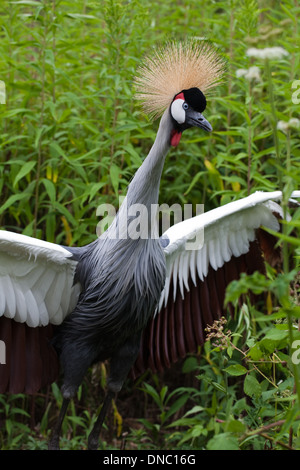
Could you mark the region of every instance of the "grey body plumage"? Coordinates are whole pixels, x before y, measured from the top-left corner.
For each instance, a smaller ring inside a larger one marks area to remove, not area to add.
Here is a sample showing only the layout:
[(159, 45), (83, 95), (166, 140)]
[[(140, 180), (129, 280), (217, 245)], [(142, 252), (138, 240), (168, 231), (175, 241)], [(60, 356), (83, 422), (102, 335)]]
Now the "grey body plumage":
[[(155, 240), (131, 240), (129, 246), (124, 243), (114, 243), (109, 252), (105, 248), (106, 244), (100, 242), (89, 251), (79, 263), (78, 279), (80, 280), (80, 271), (86, 272), (85, 266), (89, 266), (93, 263), (93, 277), (84, 279), (85, 287), (75, 309), (60, 327), (54, 343), (60, 351), (60, 358), (64, 371), (64, 379), (63, 392), (65, 397), (73, 396), (87, 369), (92, 363), (111, 358), (120, 347), (124, 346), (128, 339), (131, 344), (133, 336), (136, 336), (136, 354), (138, 353), (140, 334), (146, 325), (158, 302), (164, 285), (165, 277), (165, 260), (159, 241)], [(135, 357), (129, 359), (127, 374)], [(122, 377), (118, 389), (123, 385)], [(122, 262), (122, 270), (117, 269)]]

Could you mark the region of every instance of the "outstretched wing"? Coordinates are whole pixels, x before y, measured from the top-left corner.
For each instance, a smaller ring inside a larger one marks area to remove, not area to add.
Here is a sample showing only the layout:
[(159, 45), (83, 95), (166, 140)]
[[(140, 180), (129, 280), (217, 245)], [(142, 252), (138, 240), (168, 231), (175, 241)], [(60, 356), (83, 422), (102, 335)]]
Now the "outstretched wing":
[(0, 393), (8, 390), (15, 393), (24, 391), (32, 393), (45, 383), (51, 382), (56, 377), (58, 366), (56, 355), (50, 344), (49, 339), (52, 335), (52, 325), (59, 325), (67, 315), (76, 305), (80, 291), (80, 284), (74, 284), (74, 275), (77, 263), (72, 258), (72, 253), (60, 246), (15, 233), (0, 230), (0, 338), (2, 342), (4, 353), (0, 366)]
[[(140, 352), (133, 371), (133, 376), (137, 376), (149, 368), (153, 371), (162, 371), (180, 358), (197, 351), (199, 345), (202, 345), (205, 339), (205, 327), (224, 314), (224, 300), (226, 287), (233, 280), (238, 278), (242, 272), (252, 273), (257, 270), (264, 271), (263, 250), (274, 249), (274, 240), (259, 228), (264, 226), (278, 232), (279, 228), (278, 218), (282, 218), (282, 210), (275, 201), (281, 199), (281, 191), (271, 193), (257, 192), (246, 198), (233, 202), (177, 224), (166, 231), (162, 238), (170, 242), (164, 248), (167, 266), (167, 277), (157, 313), (149, 323), (143, 335)], [(292, 196), (299, 197), (300, 193), (296, 192)]]
[(31, 327), (44, 326), (50, 324), (60, 324), (76, 304), (79, 292), (78, 285), (73, 285), (74, 275), (77, 262), (72, 260), (72, 254), (61, 246), (22, 235), (0, 230), (0, 314), (19, 322), (24, 323)]

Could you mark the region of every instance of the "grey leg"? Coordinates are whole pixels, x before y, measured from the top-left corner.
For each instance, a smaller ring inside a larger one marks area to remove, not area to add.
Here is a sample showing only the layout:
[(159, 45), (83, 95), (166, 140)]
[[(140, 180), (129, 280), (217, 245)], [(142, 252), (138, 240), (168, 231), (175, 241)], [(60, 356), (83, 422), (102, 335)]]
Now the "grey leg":
[(52, 431), (48, 445), (48, 449), (51, 450), (59, 450), (59, 438), (63, 421), (69, 404), (70, 400), (69, 398), (64, 398), (63, 401), (61, 409), (59, 415), (59, 417)]
[(100, 433), (105, 417), (110, 406), (113, 397), (120, 391), (127, 376), (139, 352), (140, 340), (140, 332), (139, 334), (134, 335), (122, 346), (118, 350), (112, 358), (110, 364), (110, 375), (107, 383), (108, 391), (104, 401), (103, 406), (95, 424), (88, 438), (88, 448), (91, 450), (96, 450), (98, 446)]
[(88, 438), (88, 449), (91, 450), (97, 450), (99, 443), (99, 438), (101, 429), (106, 415), (110, 407), (112, 399), (113, 399), (114, 395), (114, 393), (110, 391), (109, 390), (104, 400), (104, 402), (93, 428)]

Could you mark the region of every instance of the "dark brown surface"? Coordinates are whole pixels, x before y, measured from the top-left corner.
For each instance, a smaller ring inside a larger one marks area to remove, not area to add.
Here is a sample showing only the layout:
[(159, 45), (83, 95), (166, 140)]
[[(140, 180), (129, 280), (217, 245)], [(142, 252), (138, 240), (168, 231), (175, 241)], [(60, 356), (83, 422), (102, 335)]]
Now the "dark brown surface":
[(58, 359), (54, 349), (49, 342), (53, 332), (52, 324), (45, 327), (30, 328), (24, 323), (20, 323), (3, 316), (0, 319), (0, 340), (4, 341), (6, 350), (6, 364), (0, 364), (0, 393), (8, 392), (11, 393), (23, 393), (33, 394), (46, 385), (51, 383), (57, 379), (59, 370)]

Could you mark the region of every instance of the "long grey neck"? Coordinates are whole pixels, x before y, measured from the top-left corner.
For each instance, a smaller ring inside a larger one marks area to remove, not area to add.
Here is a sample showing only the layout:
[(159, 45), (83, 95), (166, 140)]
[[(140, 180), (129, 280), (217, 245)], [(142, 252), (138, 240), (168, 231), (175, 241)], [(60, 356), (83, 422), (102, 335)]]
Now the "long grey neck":
[(170, 147), (170, 143), (171, 133), (173, 126), (169, 111), (167, 108), (161, 119), (155, 141), (148, 155), (141, 166), (136, 173), (128, 188), (127, 195), (127, 203), (129, 206), (133, 204), (143, 204), (147, 207), (158, 202), (159, 189), (162, 172), (166, 156)]
[(154, 209), (158, 202), (160, 181), (166, 156), (170, 147), (170, 141), (173, 125), (170, 114), (167, 108), (161, 119), (155, 141), (148, 155), (141, 166), (136, 173), (128, 188), (127, 194), (117, 215), (109, 230), (111, 232), (116, 229), (116, 225), (123, 227), (121, 230), (121, 234), (120, 238), (124, 238), (126, 229), (134, 220), (134, 216), (140, 208), (144, 211), (142, 215), (145, 229), (143, 228), (144, 232), (141, 238), (153, 237), (157, 237), (158, 230), (156, 216)]

